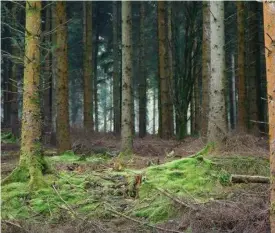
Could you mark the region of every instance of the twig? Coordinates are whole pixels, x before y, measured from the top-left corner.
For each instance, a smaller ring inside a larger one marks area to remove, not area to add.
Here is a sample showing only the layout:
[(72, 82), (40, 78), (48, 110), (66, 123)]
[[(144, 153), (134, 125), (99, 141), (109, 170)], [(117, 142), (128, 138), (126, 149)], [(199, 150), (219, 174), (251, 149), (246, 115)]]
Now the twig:
[(111, 208), (107, 208), (107, 210), (127, 219), (137, 223), (141, 225), (144, 225), (152, 228), (155, 229), (166, 232), (179, 233), (183, 233), (185, 232), (175, 230), (167, 229), (153, 225), (147, 222), (142, 222), (136, 219), (130, 217), (122, 213), (115, 210), (112, 206), (107, 203), (103, 203)]
[(58, 196), (64, 203), (66, 206), (70, 211), (73, 215), (75, 218), (77, 215), (75, 212), (67, 203), (61, 196), (53, 184), (52, 186), (54, 190)]
[(25, 231), (26, 232), (30, 232), (28, 231), (20, 225), (16, 223), (14, 223), (10, 221), (6, 220), (2, 220), (4, 223), (9, 224), (13, 226), (17, 226), (16, 227), (21, 229)]
[(197, 208), (195, 208), (195, 207), (188, 204), (180, 200), (166, 191), (160, 188), (156, 188), (156, 189), (166, 196), (174, 201), (179, 204), (185, 207), (187, 207), (193, 210), (197, 210)]

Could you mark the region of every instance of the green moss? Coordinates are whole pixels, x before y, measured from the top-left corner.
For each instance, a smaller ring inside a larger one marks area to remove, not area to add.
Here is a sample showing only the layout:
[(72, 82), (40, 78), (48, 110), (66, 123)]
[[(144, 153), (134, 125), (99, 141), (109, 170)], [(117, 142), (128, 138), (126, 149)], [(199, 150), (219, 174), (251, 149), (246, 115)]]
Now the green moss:
[[(116, 210), (121, 211), (121, 206), (126, 205), (127, 215), (144, 218), (152, 222), (160, 222), (177, 215), (180, 205), (175, 205), (171, 199), (162, 193), (159, 189), (166, 190), (172, 195), (180, 199), (185, 198), (202, 202), (208, 201), (209, 199), (218, 197), (225, 196), (225, 190), (223, 185), (228, 185), (230, 173), (247, 174), (259, 174), (263, 175), (268, 174), (268, 161), (259, 159), (249, 158), (244, 158), (239, 156), (228, 158), (215, 158), (207, 159), (200, 154), (195, 155), (197, 156), (172, 161), (161, 165), (149, 167), (141, 170), (132, 170), (127, 168), (120, 172), (109, 169), (98, 171), (87, 171), (81, 174), (76, 172), (60, 171), (57, 175), (49, 174), (44, 175), (44, 179), (48, 186), (29, 192), (26, 177), (22, 182), (12, 183), (3, 186), (2, 191), (2, 217), (5, 218), (23, 219), (38, 214), (46, 217), (50, 220), (55, 221), (64, 218), (64, 213), (71, 217), (71, 214), (67, 207), (66, 203), (78, 213), (91, 217), (112, 218), (112, 213), (105, 208), (103, 203), (108, 203), (113, 206)], [(70, 152), (66, 152), (60, 156), (56, 156), (49, 158), (49, 163), (103, 163), (106, 161), (105, 157), (92, 156), (87, 158), (87, 161), (78, 161), (79, 157)], [(143, 180), (141, 186), (135, 186), (135, 178), (137, 174), (142, 174)], [(131, 198), (132, 190), (139, 194), (135, 198)], [(53, 184), (58, 193), (53, 188)]]
[(18, 139), (10, 132), (1, 132), (1, 142), (4, 143), (9, 144), (9, 143), (13, 144), (18, 142)]
[(148, 168), (146, 172), (146, 179), (140, 188), (139, 194), (140, 198), (140, 203), (144, 202), (148, 199), (151, 200), (151, 204), (143, 209), (136, 208), (135, 212), (136, 216), (140, 216), (147, 217), (150, 221), (157, 222), (161, 221), (170, 217), (176, 213), (175, 209), (172, 204), (172, 201), (159, 191), (158, 188), (167, 190), (178, 198), (187, 197), (191, 194), (196, 199), (203, 201), (209, 198), (216, 193), (217, 193), (222, 189), (222, 185), (220, 183), (221, 169), (213, 166), (212, 161), (204, 158), (200, 155), (190, 158), (181, 159), (179, 160), (175, 160), (165, 164)]
[(102, 164), (106, 162), (109, 158), (105, 155), (101, 155), (97, 154), (98, 155), (85, 156), (85, 158), (86, 159), (82, 159), (84, 156), (82, 156), (74, 154), (74, 152), (70, 151), (66, 151), (66, 152), (62, 154), (57, 156), (53, 156), (49, 158), (49, 162), (50, 161), (54, 163), (74, 163), (83, 164), (87, 163), (98, 164)]

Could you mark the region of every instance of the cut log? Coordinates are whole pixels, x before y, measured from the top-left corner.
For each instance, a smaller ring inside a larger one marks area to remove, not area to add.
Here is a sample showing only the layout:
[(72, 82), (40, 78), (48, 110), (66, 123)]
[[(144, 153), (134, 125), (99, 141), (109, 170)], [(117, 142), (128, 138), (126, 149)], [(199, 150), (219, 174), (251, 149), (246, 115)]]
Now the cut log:
[(270, 181), (269, 177), (261, 176), (257, 176), (241, 175), (237, 175), (233, 174), (235, 175), (231, 175), (230, 182), (233, 183), (267, 183), (267, 185)]

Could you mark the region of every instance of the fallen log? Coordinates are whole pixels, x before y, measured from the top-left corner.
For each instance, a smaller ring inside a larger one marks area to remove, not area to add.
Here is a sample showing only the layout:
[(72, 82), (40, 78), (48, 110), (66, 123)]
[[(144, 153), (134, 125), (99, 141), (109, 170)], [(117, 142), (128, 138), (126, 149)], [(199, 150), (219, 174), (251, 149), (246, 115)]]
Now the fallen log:
[(245, 175), (241, 175), (233, 174), (232, 176), (231, 174), (230, 181), (232, 183), (268, 183), (266, 184), (270, 183), (270, 181), (269, 177), (261, 176), (255, 176)]

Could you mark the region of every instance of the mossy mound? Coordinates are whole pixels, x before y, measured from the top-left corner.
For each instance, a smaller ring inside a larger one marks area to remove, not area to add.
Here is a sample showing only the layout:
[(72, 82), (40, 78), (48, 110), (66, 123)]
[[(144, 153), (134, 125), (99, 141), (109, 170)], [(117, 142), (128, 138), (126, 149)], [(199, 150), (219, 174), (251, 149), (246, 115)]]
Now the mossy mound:
[[(28, 219), (33, 216), (37, 216), (47, 220), (57, 222), (65, 218), (75, 218), (76, 213), (83, 216), (93, 218), (112, 218), (113, 214), (108, 209), (108, 205), (113, 207), (116, 211), (151, 222), (158, 222), (166, 220), (176, 215), (179, 209), (179, 205), (175, 205), (172, 199), (165, 195), (160, 190), (166, 191), (176, 198), (194, 200), (198, 203), (205, 202), (213, 198), (224, 197), (227, 190), (224, 186), (229, 184), (230, 173), (263, 175), (268, 174), (268, 161), (255, 158), (237, 156), (229, 158), (214, 158), (208, 159), (200, 155), (190, 158), (185, 158), (173, 161), (160, 165), (150, 167), (139, 170), (131, 170), (126, 168), (118, 171), (106, 166), (104, 169), (96, 170), (85, 170), (84, 172), (63, 170), (57, 171), (55, 175), (47, 175), (44, 177), (48, 185), (47, 187), (30, 193), (26, 183), (11, 183), (2, 187), (2, 219)], [(59, 164), (68, 165), (73, 163), (86, 164), (100, 163), (101, 164), (108, 163), (108, 158), (101, 156), (88, 156), (86, 161), (80, 161), (78, 156), (70, 152), (63, 154), (64, 155), (47, 158), (50, 164), (59, 168)], [(137, 184), (136, 177), (142, 177), (141, 183)]]
[(268, 160), (257, 157), (231, 156), (232, 157), (215, 157), (207, 159), (199, 155), (191, 158), (185, 158), (166, 163), (162, 165), (150, 167), (144, 172), (145, 176), (145, 180), (140, 188), (139, 195), (140, 198), (134, 212), (136, 216), (148, 219), (149, 221), (158, 222), (169, 218), (176, 214), (177, 210), (173, 204), (173, 200), (162, 193), (159, 189), (166, 190), (176, 198), (181, 199), (187, 198), (200, 203), (206, 202), (214, 198), (223, 198), (227, 196), (228, 189), (224, 187), (230, 185), (229, 180), (231, 174), (258, 175), (268, 176), (269, 172), (269, 164)]
[(175, 214), (175, 209), (172, 205), (172, 200), (160, 192), (159, 189), (168, 190), (173, 196), (181, 198), (182, 197), (187, 197), (190, 195), (198, 200), (204, 201), (210, 198), (214, 195), (222, 191), (221, 181), (223, 177), (228, 176), (226, 172), (214, 165), (211, 160), (205, 159), (201, 156), (199, 156), (192, 158), (186, 158), (174, 161), (161, 165), (148, 168), (145, 174), (146, 174), (145, 180), (140, 188), (139, 194), (140, 198), (140, 203), (151, 201), (150, 207), (142, 207), (147, 205), (140, 204), (135, 211), (136, 216), (148, 218), (150, 221), (157, 222), (168, 218)]

